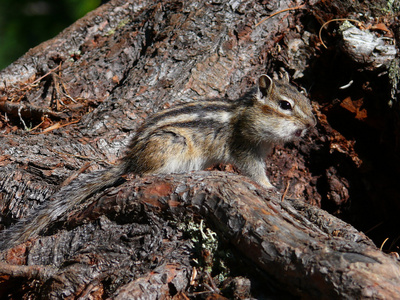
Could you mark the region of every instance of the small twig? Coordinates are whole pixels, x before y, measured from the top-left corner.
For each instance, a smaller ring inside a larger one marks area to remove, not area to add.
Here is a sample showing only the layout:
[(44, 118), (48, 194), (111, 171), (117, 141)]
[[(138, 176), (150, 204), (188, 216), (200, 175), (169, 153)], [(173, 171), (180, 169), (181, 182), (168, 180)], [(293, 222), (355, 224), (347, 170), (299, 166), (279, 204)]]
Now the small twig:
[(285, 198), (289, 188), (290, 183), (289, 179), (286, 185), (286, 187), (283, 194), (281, 198), (281, 201), (284, 201)]
[[(44, 75), (42, 76), (30, 83), (25, 84), (24, 86), (20, 88), (20, 92), (23, 92), (19, 96), (14, 92), (10, 93), (10, 97), (8, 98), (11, 98), (10, 102), (20, 102), (23, 97), (25, 97), (26, 94), (41, 80), (56, 70), (56, 69), (60, 67), (58, 65), (56, 68), (52, 69)], [(18, 96), (18, 98), (14, 98), (12, 97), (17, 97)]]
[(65, 83), (62, 81), (60, 76), (59, 75), (60, 79), (60, 82), (64, 90), (63, 92), (62, 92), (64, 96), (71, 100), (72, 102), (77, 103), (77, 102), (73, 97), (69, 95), (68, 89), (66, 87)]
[(61, 124), (58, 122), (53, 125), (49, 127), (40, 132), (34, 133), (31, 134), (44, 134), (54, 130), (57, 129), (73, 124), (77, 123), (81, 120), (76, 120), (65, 124)]
[(29, 85), (32, 85), (40, 81), (44, 78), (51, 74), (51, 73), (55, 71), (62, 66), (60, 65), (58, 65), (58, 66), (52, 69), (45, 74), (34, 81)]
[(386, 238), (381, 245), (379, 249), (382, 251), (384, 245), (389, 239), (390, 238)]
[[(72, 101), (72, 102), (77, 103), (77, 102), (73, 97), (72, 99), (72, 95), (71, 97), (67, 92), (63, 92), (63, 95)], [(63, 82), (62, 85), (64, 86)], [(65, 90), (65, 87), (64, 88)]]
[(292, 10), (302, 9), (305, 5), (306, 4), (304, 4), (294, 7), (284, 9), (276, 12), (264, 18), (259, 22), (254, 26), (256, 27), (260, 25), (260, 24), (264, 22), (270, 18), (271, 18), (281, 13), (286, 12)]
[(40, 115), (41, 116), (48, 115), (52, 117), (59, 118), (57, 119), (65, 118), (62, 112), (55, 112), (49, 109), (39, 107), (29, 104), (15, 103), (11, 101), (1, 100), (0, 101), (0, 111), (2, 111), (11, 115), (14, 116), (18, 115), (18, 111), (20, 110), (20, 114), (25, 116), (25, 117), (29, 118), (34, 114)]
[(216, 293), (219, 294), (220, 292), (219, 288), (216, 285), (213, 279), (209, 273), (207, 271), (206, 274), (211, 285), (212, 290)]
[(75, 172), (71, 175), (65, 180), (64, 181), (61, 185), (61, 187), (69, 185), (72, 181), (76, 179), (79, 175), (86, 171), (90, 166), (91, 164), (90, 162), (86, 162), (79, 170)]
[(383, 221), (375, 225), (371, 228), (363, 232), (366, 234), (367, 234), (383, 224), (384, 222)]
[(45, 115), (41, 117), (43, 118), (42, 119), (40, 123), (31, 129), (29, 131), (31, 132), (35, 130), (41, 126), (45, 121), (45, 117), (46, 118), (48, 117)]
[(321, 35), (323, 28), (330, 23), (336, 21), (344, 21), (355, 22), (356, 24), (360, 24), (361, 22), (357, 20), (344, 18), (338, 18), (336, 19), (332, 19), (324, 23), (321, 27), (319, 31), (319, 39), (322, 45), (327, 49), (327, 47), (323, 41)]
[(389, 247), (389, 252), (391, 250), (398, 241), (400, 238), (400, 236), (397, 236), (393, 241)]
[[(61, 74), (52, 73), (52, 77), (54, 88), (53, 93), (52, 100), (56, 101), (56, 109), (60, 111), (59, 102), (62, 106), (66, 106), (66, 105), (62, 100), (60, 96), (61, 95), (71, 100), (72, 102), (77, 103), (77, 101), (71, 97), (62, 79)], [(51, 103), (50, 106), (52, 105)]]
[[(192, 297), (200, 295), (209, 294), (215, 293), (211, 290), (207, 290), (209, 291), (203, 291), (195, 292), (188, 294), (191, 298)], [(208, 286), (205, 287), (209, 288)]]
[(179, 296), (184, 298), (186, 300), (190, 300), (190, 298), (189, 298), (185, 295), (186, 294), (181, 291), (179, 295)]
[(29, 131), (28, 127), (27, 127), (25, 122), (22, 117), (21, 112), (21, 111), (23, 108), (22, 104), (18, 109), (18, 115), (20, 119), (20, 121), (21, 121), (23, 125), (25, 130), (28, 131)]
[(190, 280), (190, 285), (194, 285), (195, 283), (195, 282), (197, 275), (197, 271), (196, 267), (193, 266), (192, 269), (192, 274)]
[(62, 152), (56, 151), (54, 150), (52, 151), (60, 155), (64, 155), (78, 158), (88, 160), (99, 162), (105, 163), (112, 166), (113, 165), (115, 165), (115, 163), (112, 163), (105, 160), (99, 158), (95, 158), (87, 156), (77, 155), (78, 154), (73, 154)]

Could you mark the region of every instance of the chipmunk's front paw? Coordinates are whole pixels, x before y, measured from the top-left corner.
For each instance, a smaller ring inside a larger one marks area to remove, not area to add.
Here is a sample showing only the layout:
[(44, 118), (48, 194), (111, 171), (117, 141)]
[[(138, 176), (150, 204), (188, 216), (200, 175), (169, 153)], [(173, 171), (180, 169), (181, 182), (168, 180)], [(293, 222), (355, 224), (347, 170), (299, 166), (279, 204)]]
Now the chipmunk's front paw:
[(262, 181), (258, 181), (259, 183), (262, 187), (270, 192), (278, 192), (278, 189), (273, 185), (272, 185), (267, 177), (265, 177)]

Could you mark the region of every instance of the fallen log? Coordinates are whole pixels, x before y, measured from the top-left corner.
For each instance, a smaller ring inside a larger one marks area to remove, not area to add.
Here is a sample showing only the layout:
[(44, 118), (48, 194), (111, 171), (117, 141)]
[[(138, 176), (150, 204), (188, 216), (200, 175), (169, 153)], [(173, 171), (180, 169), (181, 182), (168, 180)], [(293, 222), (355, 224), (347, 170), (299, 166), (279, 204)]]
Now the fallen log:
[[(230, 173), (205, 171), (182, 175), (150, 176), (146, 177), (130, 176), (124, 184), (99, 195), (94, 203), (88, 206), (83, 205), (70, 212), (49, 231), (49, 235), (31, 240), (2, 254), (3, 261), (10, 263), (1, 265), (2, 283), (6, 282), (5, 275), (24, 278), (28, 281), (33, 279), (53, 297), (79, 295), (85, 291), (122, 299), (127, 295), (148, 295), (139, 287), (154, 286), (149, 291), (159, 291), (152, 299), (184, 293), (188, 295), (199, 278), (193, 275), (193, 266), (202, 269), (189, 258), (201, 260), (201, 255), (197, 257), (191, 238), (180, 224), (191, 222), (204, 224), (203, 232), (209, 229), (217, 235), (207, 237), (220, 243), (218, 250), (233, 251), (243, 275), (255, 273), (272, 285), (285, 290), (290, 294), (312, 299), (328, 298), (333, 299), (393, 299), (400, 295), (400, 270), (398, 260), (381, 252), (366, 236), (349, 225), (318, 208), (309, 205), (298, 199), (282, 199), (274, 192), (265, 191), (245, 177)], [(207, 252), (208, 257), (218, 258), (217, 249)], [(105, 287), (111, 277), (114, 283)], [(216, 266), (215, 260), (210, 265), (211, 270)], [(29, 266), (14, 266), (21, 263)], [(202, 289), (197, 285), (197, 292)]]

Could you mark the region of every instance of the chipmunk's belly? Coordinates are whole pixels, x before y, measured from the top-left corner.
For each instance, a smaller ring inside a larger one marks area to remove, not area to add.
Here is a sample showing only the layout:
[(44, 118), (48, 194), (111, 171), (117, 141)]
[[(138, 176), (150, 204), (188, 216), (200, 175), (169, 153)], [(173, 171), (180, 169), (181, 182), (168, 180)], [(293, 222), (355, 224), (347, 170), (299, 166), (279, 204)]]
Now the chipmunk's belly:
[(162, 168), (161, 167), (158, 173), (186, 173), (191, 171), (200, 170), (204, 169), (208, 164), (207, 163), (203, 157), (194, 157), (186, 158), (186, 159), (180, 156), (176, 156), (171, 158), (166, 161)]

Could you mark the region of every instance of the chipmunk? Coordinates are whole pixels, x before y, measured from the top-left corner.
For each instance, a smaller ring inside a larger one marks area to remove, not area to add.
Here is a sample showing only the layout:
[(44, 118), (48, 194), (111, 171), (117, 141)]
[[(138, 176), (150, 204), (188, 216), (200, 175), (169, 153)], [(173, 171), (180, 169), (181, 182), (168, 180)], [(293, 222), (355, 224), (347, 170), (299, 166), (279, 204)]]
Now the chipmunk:
[(273, 188), (265, 172), (265, 158), (275, 144), (290, 141), (303, 136), (308, 128), (312, 127), (316, 123), (309, 100), (288, 83), (272, 80), (268, 75), (261, 75), (258, 80), (258, 85), (236, 101), (220, 100), (212, 100), (182, 104), (156, 113), (141, 126), (129, 144), (126, 155), (114, 166), (104, 170), (93, 172), (75, 180), (71, 184), (61, 188), (43, 208), (39, 209), (30, 217), (3, 231), (0, 244), (0, 249), (9, 248), (38, 235), (73, 208), (82, 203), (91, 201), (90, 197), (96, 193), (117, 184), (126, 173), (148, 174), (181, 173), (204, 169), (217, 163), (232, 163), (243, 173), (267, 189)]

